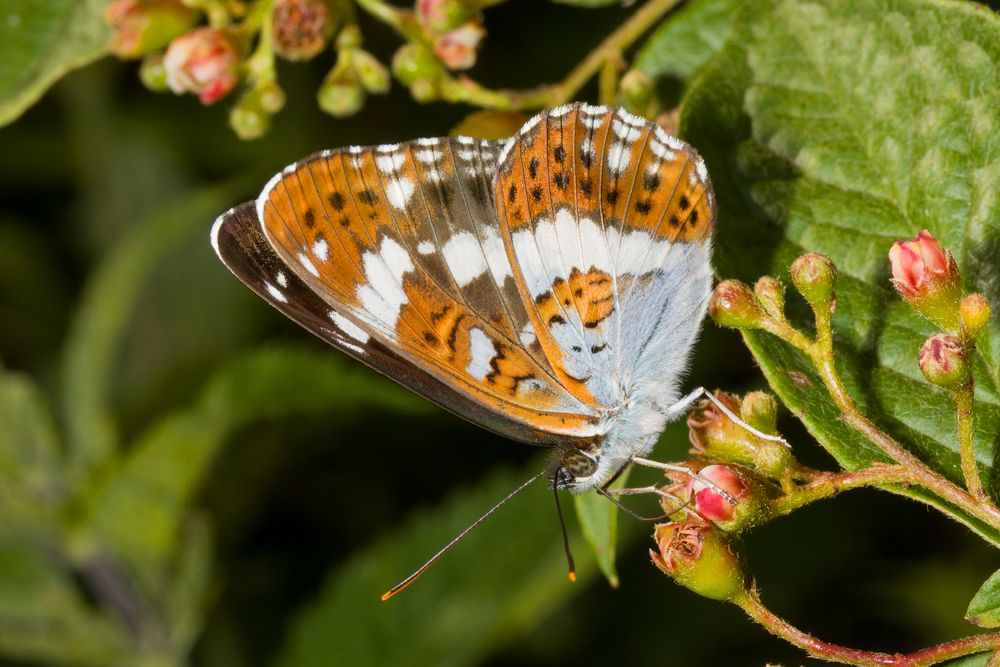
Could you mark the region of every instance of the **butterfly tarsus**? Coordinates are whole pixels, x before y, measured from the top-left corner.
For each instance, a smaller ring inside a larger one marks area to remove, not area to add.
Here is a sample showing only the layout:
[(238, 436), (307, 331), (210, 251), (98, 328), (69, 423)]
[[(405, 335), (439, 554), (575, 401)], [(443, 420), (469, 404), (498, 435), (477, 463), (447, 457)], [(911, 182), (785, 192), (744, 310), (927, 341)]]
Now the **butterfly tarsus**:
[(704, 397), (714, 404), (719, 410), (735, 423), (754, 435), (765, 440), (779, 443), (790, 449), (790, 444), (780, 436), (764, 433), (747, 423), (734, 413), (722, 402), (704, 387), (699, 387), (677, 401), (667, 409), (668, 418), (684, 410), (700, 398)]

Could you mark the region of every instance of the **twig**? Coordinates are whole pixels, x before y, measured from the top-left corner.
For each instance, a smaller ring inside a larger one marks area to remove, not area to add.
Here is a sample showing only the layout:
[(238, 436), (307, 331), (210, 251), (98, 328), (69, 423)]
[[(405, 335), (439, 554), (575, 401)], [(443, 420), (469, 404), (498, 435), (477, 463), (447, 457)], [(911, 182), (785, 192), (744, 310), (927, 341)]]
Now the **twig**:
[(833, 662), (859, 666), (889, 665), (901, 667), (921, 667), (937, 664), (946, 660), (992, 650), (1000, 649), (1000, 634), (979, 634), (948, 642), (907, 654), (892, 654), (854, 649), (822, 641), (792, 625), (765, 607), (756, 588), (752, 587), (734, 598), (733, 602), (773, 634), (800, 648), (813, 657)]

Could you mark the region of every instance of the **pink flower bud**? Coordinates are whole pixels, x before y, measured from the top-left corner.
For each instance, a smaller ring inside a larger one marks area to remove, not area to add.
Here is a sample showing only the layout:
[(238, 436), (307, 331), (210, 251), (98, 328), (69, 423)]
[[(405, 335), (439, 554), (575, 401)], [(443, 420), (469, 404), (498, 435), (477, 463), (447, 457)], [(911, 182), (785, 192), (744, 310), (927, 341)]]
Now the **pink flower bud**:
[(759, 328), (765, 315), (754, 294), (747, 285), (737, 280), (723, 280), (716, 285), (709, 302), (709, 314), (718, 325), (729, 328), (748, 329)]
[(889, 252), (889, 256), (894, 283), (903, 296), (914, 296), (929, 288), (935, 283), (947, 277), (949, 266), (948, 255), (937, 239), (924, 229), (914, 240), (894, 243)]
[(735, 516), (737, 504), (749, 496), (749, 487), (740, 475), (728, 466), (712, 464), (699, 471), (699, 479), (692, 478), (692, 489), (696, 511), (705, 518), (714, 522), (728, 522)]
[(473, 0), (417, 0), (415, 9), (418, 21), (432, 31), (438, 33), (443, 33), (453, 29), (474, 17), (478, 11), (478, 4)]
[(239, 55), (233, 43), (218, 29), (204, 27), (187, 33), (173, 40), (167, 50), (163, 62), (170, 90), (178, 94), (189, 92), (197, 94), (204, 105), (212, 104), (228, 94), (238, 82)]
[(439, 36), (435, 39), (433, 47), (435, 55), (448, 68), (452, 70), (463, 70), (471, 68), (475, 64), (477, 46), (486, 33), (482, 27), (474, 22), (469, 22), (461, 27)]
[(923, 345), (918, 355), (918, 365), (924, 376), (930, 383), (940, 386), (951, 388), (962, 386), (969, 380), (970, 373), (966, 359), (966, 351), (964, 345), (957, 337), (946, 334), (937, 334), (930, 337)]
[(275, 0), (272, 9), (272, 30), (275, 52), (280, 56), (289, 60), (306, 60), (312, 58), (324, 49), (333, 31), (334, 21), (327, 4), (322, 0)]
[(953, 333), (958, 331), (959, 321), (960, 278), (957, 265), (951, 253), (943, 248), (938, 240), (925, 229), (914, 240), (894, 243), (889, 252), (889, 257), (894, 285), (905, 300), (916, 310), (940, 327)]
[(105, 9), (105, 19), (114, 31), (109, 48), (113, 53), (122, 58), (133, 58), (162, 49), (175, 37), (190, 28), (198, 17), (197, 12), (186, 6), (179, 0), (115, 0)]

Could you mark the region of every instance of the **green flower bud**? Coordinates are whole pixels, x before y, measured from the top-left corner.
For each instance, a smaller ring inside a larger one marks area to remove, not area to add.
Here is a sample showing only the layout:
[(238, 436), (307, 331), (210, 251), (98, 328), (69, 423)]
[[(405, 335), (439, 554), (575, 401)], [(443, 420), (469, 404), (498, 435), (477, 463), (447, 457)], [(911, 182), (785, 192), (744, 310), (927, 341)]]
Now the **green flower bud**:
[(989, 320), (991, 312), (990, 304), (984, 296), (977, 293), (966, 296), (960, 304), (960, 313), (962, 322), (967, 336), (971, 339), (976, 337), (981, 329), (986, 325)]
[(271, 116), (279, 111), (283, 107), (285, 99), (284, 92), (275, 81), (271, 80), (248, 89), (230, 112), (229, 119), (230, 125), (240, 139), (249, 140), (260, 138), (269, 131), (271, 124)]
[(420, 103), (427, 103), (435, 101), (440, 98), (440, 92), (437, 80), (422, 79), (413, 83), (409, 89), (414, 100)]
[(154, 92), (165, 92), (169, 90), (166, 70), (163, 63), (163, 54), (151, 54), (144, 57), (140, 67), (139, 74), (141, 81), (146, 88)]
[(931, 384), (949, 388), (957, 388), (965, 384), (970, 379), (970, 371), (967, 363), (965, 347), (958, 338), (949, 334), (937, 334), (930, 337), (923, 345), (918, 355), (918, 364), (922, 373)]
[(716, 286), (709, 303), (709, 313), (713, 320), (720, 326), (739, 329), (760, 327), (764, 314), (751, 291), (747, 285), (737, 280), (726, 280), (721, 282)]
[(754, 391), (746, 394), (741, 401), (740, 412), (740, 417), (751, 426), (767, 434), (777, 434), (777, 403), (773, 395), (762, 391)]
[(360, 111), (363, 107), (366, 97), (365, 91), (352, 67), (348, 63), (343, 52), (339, 60), (326, 77), (317, 94), (317, 101), (322, 110), (336, 117), (344, 117), (352, 115)]
[(784, 319), (784, 308), (785, 304), (784, 285), (776, 279), (770, 276), (764, 276), (759, 279), (754, 288), (754, 292), (758, 302), (766, 314), (771, 318), (779, 321)]
[(654, 528), (654, 537), (658, 550), (649, 550), (654, 565), (678, 583), (698, 594), (714, 600), (728, 600), (746, 590), (748, 580), (741, 557), (722, 533), (709, 524), (692, 517), (681, 523), (660, 524)]
[(400, 47), (394, 55), (392, 63), (392, 70), (397, 79), (404, 85), (411, 86), (419, 80), (437, 80), (443, 75), (443, 68), (431, 50), (420, 44), (411, 42)]
[(815, 311), (827, 311), (832, 308), (833, 304), (836, 269), (832, 261), (827, 257), (819, 253), (808, 253), (799, 257), (790, 267), (790, 271), (793, 284)]
[(336, 47), (337, 51), (353, 50), (361, 47), (362, 43), (362, 34), (359, 27), (354, 23), (343, 28), (337, 36)]
[(352, 51), (351, 61), (360, 82), (367, 92), (375, 94), (385, 94), (390, 88), (390, 78), (388, 70), (380, 61), (367, 51), (360, 49)]
[(622, 76), (619, 85), (619, 90), (623, 106), (630, 111), (637, 114), (643, 114), (649, 106), (654, 92), (653, 81), (647, 74), (637, 69), (631, 69)]

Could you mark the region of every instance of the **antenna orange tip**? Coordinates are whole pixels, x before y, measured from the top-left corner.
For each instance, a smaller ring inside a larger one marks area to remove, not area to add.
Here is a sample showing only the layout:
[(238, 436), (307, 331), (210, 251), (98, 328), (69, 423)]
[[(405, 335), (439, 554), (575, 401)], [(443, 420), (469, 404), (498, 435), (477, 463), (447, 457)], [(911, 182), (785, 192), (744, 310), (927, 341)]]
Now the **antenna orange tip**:
[(381, 601), (386, 601), (392, 597), (393, 597), (393, 591), (389, 591), (381, 595)]
[(571, 571), (568, 574), (569, 581), (575, 583), (577, 579), (576, 574), (575, 572)]

